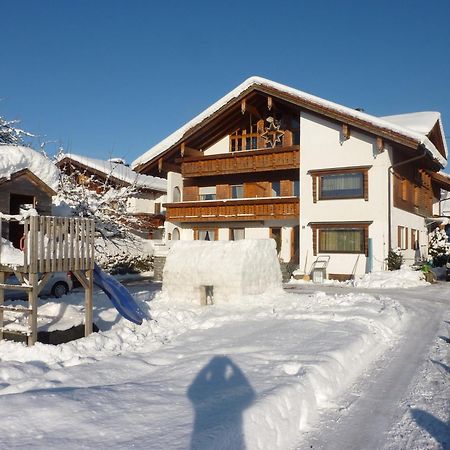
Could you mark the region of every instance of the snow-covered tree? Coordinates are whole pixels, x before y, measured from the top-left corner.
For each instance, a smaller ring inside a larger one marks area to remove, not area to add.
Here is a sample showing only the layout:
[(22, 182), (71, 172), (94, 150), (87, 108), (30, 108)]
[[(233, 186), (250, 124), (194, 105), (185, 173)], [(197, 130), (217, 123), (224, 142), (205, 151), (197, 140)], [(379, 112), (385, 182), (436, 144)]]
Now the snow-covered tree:
[(395, 248), (390, 250), (388, 254), (387, 261), (388, 270), (392, 271), (395, 270), (399, 270), (401, 267), (403, 263), (403, 255), (400, 248)]
[(143, 243), (141, 239), (131, 232), (133, 228), (139, 228), (139, 219), (129, 213), (127, 208), (129, 199), (137, 193), (137, 189), (135, 185), (117, 188), (105, 182), (100, 183), (92, 177), (78, 171), (75, 171), (69, 175), (61, 172), (60, 184), (57, 195), (54, 199), (54, 214), (61, 216), (69, 216), (89, 218), (95, 220), (96, 236), (96, 260), (102, 267), (112, 270), (119, 267), (130, 268), (149, 265), (151, 259), (142, 249)]
[(0, 144), (19, 145), (23, 144), (23, 137), (35, 137), (34, 135), (22, 129), (17, 126), (20, 122), (17, 120), (8, 120), (1, 116), (0, 117)]
[(447, 258), (450, 253), (450, 244), (448, 240), (448, 236), (445, 229), (437, 227), (429, 234), (429, 249), (428, 253), (433, 260), (433, 264), (436, 266), (440, 266), (444, 264)]

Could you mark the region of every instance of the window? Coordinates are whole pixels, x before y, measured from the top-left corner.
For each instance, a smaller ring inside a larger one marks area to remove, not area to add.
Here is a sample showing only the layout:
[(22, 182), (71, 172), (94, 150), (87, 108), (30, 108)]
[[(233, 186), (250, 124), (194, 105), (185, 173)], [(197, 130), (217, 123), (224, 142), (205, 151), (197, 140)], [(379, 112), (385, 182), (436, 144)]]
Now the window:
[(154, 207), (155, 214), (161, 214), (161, 203), (155, 202)]
[(301, 196), (300, 195), (300, 187), (299, 180), (295, 180), (293, 183), (293, 195), (297, 197)]
[(240, 129), (230, 135), (230, 148), (231, 152), (256, 149), (258, 148), (258, 141), (257, 124), (252, 124), (248, 130), (244, 130)]
[(419, 238), (420, 234), (419, 230), (411, 229), (411, 249), (416, 250), (418, 250), (420, 247)]
[(233, 199), (242, 198), (244, 197), (243, 192), (243, 185), (232, 185), (231, 188), (231, 195)]
[(181, 200), (181, 194), (180, 190), (178, 186), (175, 186), (173, 189), (173, 197), (172, 201), (175, 202), (180, 202)]
[(198, 240), (210, 241), (214, 241), (215, 239), (215, 230), (209, 229), (201, 229), (203, 230), (198, 230)]
[(398, 247), (403, 250), (407, 249), (408, 247), (408, 233), (409, 231), (407, 227), (406, 228), (402, 226), (398, 226), (397, 230), (398, 240)]
[(360, 228), (327, 228), (323, 229), (319, 229), (319, 253), (365, 253), (365, 240), (364, 229)]
[(346, 172), (344, 173), (338, 173), (319, 175), (320, 183), (320, 199), (358, 198), (364, 198), (364, 172)]
[(281, 192), (280, 187), (280, 181), (273, 181), (271, 184), (271, 196), (274, 197), (279, 197)]
[(208, 200), (216, 200), (216, 186), (212, 186), (208, 187), (200, 187), (199, 190), (199, 198), (201, 201)]
[(180, 240), (180, 233), (178, 228), (174, 228), (172, 234), (172, 240)]
[(243, 228), (234, 228), (230, 229), (230, 240), (234, 240), (233, 241), (245, 239), (245, 229)]

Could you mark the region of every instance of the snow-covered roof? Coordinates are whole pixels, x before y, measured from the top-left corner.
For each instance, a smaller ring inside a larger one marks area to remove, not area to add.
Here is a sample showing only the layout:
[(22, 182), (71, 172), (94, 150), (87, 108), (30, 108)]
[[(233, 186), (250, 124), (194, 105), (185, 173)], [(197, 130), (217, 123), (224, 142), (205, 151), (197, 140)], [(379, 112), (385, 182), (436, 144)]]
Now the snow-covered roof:
[(439, 112), (427, 111), (419, 112), (402, 114), (385, 116), (381, 117), (382, 119), (402, 127), (425, 135), (429, 134), (441, 116)]
[(442, 166), (446, 166), (446, 158), (442, 156), (433, 143), (422, 133), (405, 127), (382, 118), (376, 117), (368, 114), (321, 98), (273, 81), (263, 78), (254, 76), (249, 78), (201, 113), (163, 140), (151, 148), (133, 162), (131, 167), (135, 168), (153, 160), (181, 141), (186, 133), (209, 117), (249, 88), (253, 87), (268, 88), (290, 96), (295, 99), (341, 115), (348, 118), (370, 125), (382, 131), (393, 133), (415, 141), (418, 145), (422, 145), (427, 149), (429, 154)]
[(107, 176), (111, 176), (115, 178), (130, 184), (135, 183), (138, 188), (152, 189), (163, 192), (167, 192), (167, 180), (161, 178), (140, 174), (134, 171), (129, 167), (123, 164), (121, 160), (114, 158), (107, 160), (101, 160), (87, 157), (70, 153), (58, 155), (58, 161), (61, 161), (66, 158), (79, 163), (82, 165), (103, 173)]
[(28, 147), (12, 145), (0, 145), (0, 178), (10, 179), (13, 174), (25, 169), (27, 169), (46, 184), (54, 190), (58, 188), (60, 172), (53, 162), (42, 154)]

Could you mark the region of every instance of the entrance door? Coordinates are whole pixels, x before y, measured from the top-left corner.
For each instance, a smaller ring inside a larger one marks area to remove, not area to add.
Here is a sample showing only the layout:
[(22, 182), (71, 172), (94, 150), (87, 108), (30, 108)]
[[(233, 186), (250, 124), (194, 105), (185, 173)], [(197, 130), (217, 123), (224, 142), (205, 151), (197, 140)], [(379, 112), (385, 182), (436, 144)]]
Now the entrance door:
[[(10, 194), (10, 215), (20, 215), (23, 211), (34, 207), (34, 197), (25, 195), (15, 194)], [(24, 233), (24, 225), (16, 221), (9, 221), (9, 239), (13, 244), (14, 247), (19, 248), (20, 246), (20, 240)]]
[(277, 227), (275, 228), (271, 228), (270, 231), (270, 237), (275, 240), (276, 244), (276, 248), (277, 254), (280, 254), (281, 250), (282, 241), (281, 236), (281, 228)]

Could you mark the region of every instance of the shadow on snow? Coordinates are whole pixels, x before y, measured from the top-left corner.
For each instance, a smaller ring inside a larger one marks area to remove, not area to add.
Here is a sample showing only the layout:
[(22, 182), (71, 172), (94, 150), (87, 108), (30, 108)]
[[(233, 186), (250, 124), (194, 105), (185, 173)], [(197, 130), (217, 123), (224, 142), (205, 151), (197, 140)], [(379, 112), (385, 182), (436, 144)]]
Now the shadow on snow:
[(255, 398), (255, 393), (242, 371), (231, 359), (225, 356), (215, 356), (210, 361), (197, 375), (188, 389), (187, 395), (192, 404), (195, 411), (195, 417), (190, 446), (190, 450), (213, 449), (231, 449), (236, 450), (245, 449), (245, 440), (243, 432), (243, 421), (242, 417), (243, 411), (251, 405)]

